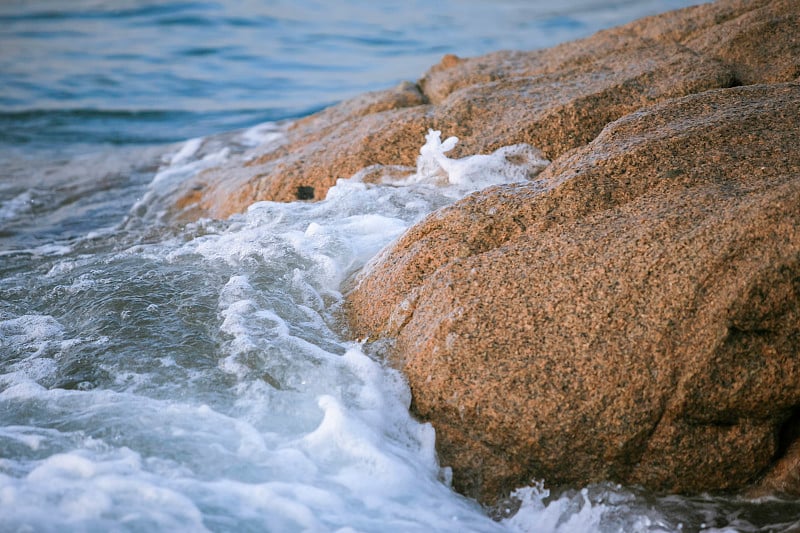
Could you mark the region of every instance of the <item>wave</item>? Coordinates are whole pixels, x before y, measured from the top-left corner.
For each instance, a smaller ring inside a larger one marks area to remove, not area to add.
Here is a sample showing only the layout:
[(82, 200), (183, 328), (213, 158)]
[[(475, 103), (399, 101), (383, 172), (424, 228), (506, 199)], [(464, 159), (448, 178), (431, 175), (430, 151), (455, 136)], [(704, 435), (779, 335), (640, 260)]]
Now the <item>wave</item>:
[(243, 109), (199, 112), (180, 110), (148, 109), (139, 110), (82, 108), (66, 109), (36, 109), (0, 111), (0, 146), (38, 145), (47, 146), (82, 143), (97, 145), (144, 145), (165, 144), (205, 135), (248, 128), (260, 123), (295, 119), (323, 109), (325, 104), (311, 107), (294, 109), (282, 108)]
[(65, 6), (60, 9), (47, 8), (42, 10), (32, 9), (28, 12), (7, 14), (0, 14), (0, 22), (10, 22), (52, 20), (58, 21), (70, 19), (124, 19), (146, 17), (171, 16), (189, 11), (209, 11), (210, 5), (197, 2), (169, 2), (171, 3), (140, 6), (125, 9), (111, 4), (105, 7), (101, 5), (91, 5), (84, 8), (80, 6)]

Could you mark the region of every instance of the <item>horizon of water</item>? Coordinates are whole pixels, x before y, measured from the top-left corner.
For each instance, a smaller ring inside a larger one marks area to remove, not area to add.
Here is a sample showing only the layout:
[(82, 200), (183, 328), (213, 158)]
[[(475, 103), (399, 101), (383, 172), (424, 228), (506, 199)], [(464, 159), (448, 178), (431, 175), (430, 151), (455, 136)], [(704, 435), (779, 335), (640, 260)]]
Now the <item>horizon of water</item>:
[(371, 2), (352, 0), (343, 2), (240, 0), (228, 2), (197, 0), (38, 0), (33, 2), (10, 0), (0, 6), (0, 145), (34, 147), (83, 144), (96, 145), (162, 144), (248, 127), (264, 122), (300, 117), (356, 94), (391, 87), (404, 80), (416, 80), (446, 53), (471, 56), (502, 49), (530, 49), (546, 47), (647, 15), (697, 3), (691, 0), (571, 0), (557, 4), (551, 2), (454, 0), (433, 3), (420, 0)]
[(450, 490), (450, 470), (436, 460), (434, 428), (409, 416), (410, 391), (402, 376), (344, 336), (339, 314), (343, 284), (412, 224), (473, 190), (529, 174), (545, 163), (531, 158), (510, 169), (500, 154), (449, 160), (447, 131), (420, 139), (421, 157), (415, 175), (374, 186), (354, 177), (339, 181), (323, 202), (258, 203), (230, 219), (177, 223), (162, 216), (170, 191), (188, 177), (213, 165), (242, 165), (267, 142), (280, 143), (287, 122), (349, 96), (417, 78), (446, 52), (468, 57), (502, 48), (540, 48), (690, 2), (568, 0), (560, 4), (521, 1), (368, 3), (270, 2), (42, 0), (0, 3), (0, 531), (783, 531), (800, 528), (800, 503), (774, 498), (758, 501), (707, 495), (690, 498), (653, 494), (634, 487), (600, 484), (553, 493), (538, 479), (519, 489), (506, 508), (486, 509)]

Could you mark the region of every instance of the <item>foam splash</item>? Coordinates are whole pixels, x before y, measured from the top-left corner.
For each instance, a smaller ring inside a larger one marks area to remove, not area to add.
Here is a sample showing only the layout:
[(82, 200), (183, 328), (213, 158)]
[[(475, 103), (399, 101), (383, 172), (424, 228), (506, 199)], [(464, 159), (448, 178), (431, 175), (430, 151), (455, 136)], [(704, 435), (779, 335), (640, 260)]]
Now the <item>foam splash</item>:
[(11, 222), (22, 213), (31, 211), (35, 199), (32, 191), (27, 190), (4, 202), (0, 203), (0, 229), (6, 222)]
[(283, 123), (269, 122), (265, 122), (244, 130), (237, 138), (238, 142), (247, 147), (260, 147), (260, 151), (271, 150), (285, 142), (286, 138), (286, 129), (289, 124)]
[(518, 144), (502, 147), (491, 154), (478, 154), (456, 159), (448, 157), (447, 153), (454, 149), (458, 141), (457, 137), (452, 136), (442, 141), (440, 131), (430, 129), (425, 138), (425, 144), (421, 147), (415, 173), (401, 182), (409, 184), (422, 184), (449, 185), (453, 196), (458, 197), (490, 186), (531, 180), (549, 164), (539, 150), (527, 144)]
[(564, 533), (592, 533), (600, 531), (617, 531), (631, 533), (648, 533), (681, 531), (682, 524), (671, 523), (658, 513), (637, 501), (636, 496), (619, 486), (607, 485), (599, 485), (592, 488), (585, 488), (553, 498), (542, 481), (530, 486), (520, 488), (514, 491), (511, 496), (519, 505), (519, 509), (511, 516), (502, 521), (510, 530), (519, 533), (537, 533), (541, 532)]

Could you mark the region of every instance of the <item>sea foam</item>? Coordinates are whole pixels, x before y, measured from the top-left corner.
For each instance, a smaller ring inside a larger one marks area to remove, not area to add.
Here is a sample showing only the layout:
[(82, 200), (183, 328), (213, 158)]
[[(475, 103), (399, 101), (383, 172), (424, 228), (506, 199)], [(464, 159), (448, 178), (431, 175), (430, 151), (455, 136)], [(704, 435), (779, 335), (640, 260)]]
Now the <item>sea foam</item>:
[(429, 130), (417, 161), (416, 173), (402, 180), (386, 179), (388, 183), (423, 184), (433, 184), (448, 187), (448, 194), (455, 198), (494, 185), (531, 180), (550, 163), (539, 150), (527, 144), (518, 144), (502, 147), (490, 154), (479, 154), (458, 158), (450, 158), (446, 154), (456, 147), (459, 138), (452, 136), (442, 141), (440, 130)]

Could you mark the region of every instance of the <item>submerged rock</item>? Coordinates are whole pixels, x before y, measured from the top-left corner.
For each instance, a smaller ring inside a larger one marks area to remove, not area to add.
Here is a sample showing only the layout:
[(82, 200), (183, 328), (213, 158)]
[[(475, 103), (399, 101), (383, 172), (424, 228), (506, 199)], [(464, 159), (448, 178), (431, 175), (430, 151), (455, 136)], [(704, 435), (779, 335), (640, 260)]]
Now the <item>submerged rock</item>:
[(792, 444), (800, 398), (800, 149), (800, 84), (776, 84), (725, 89), (679, 98), (633, 113), (607, 126), (594, 141), (559, 158), (531, 183), (490, 188), (436, 213), (409, 231), (364, 274), (348, 301), (356, 334), (397, 339), (393, 356), (410, 381), (415, 414), (435, 425), (441, 463), (452, 467), (456, 489), (489, 502), (518, 486), (543, 477), (548, 484), (577, 486), (605, 479), (676, 492), (743, 489), (755, 483)]
[(464, 60), (449, 54), (417, 83), (403, 83), (398, 88), (356, 97), (291, 125), (285, 142), (257, 154), (245, 166), (213, 168), (186, 183), (175, 207), (196, 216), (224, 217), (243, 210), (258, 200), (321, 200), (337, 179), (375, 165), (413, 167), (422, 137), (431, 128), (461, 139), (454, 156), (491, 152), (503, 146), (524, 143), (539, 147), (550, 160), (571, 149), (587, 144), (610, 122), (642, 107), (674, 97), (746, 83), (789, 81), (800, 75), (800, 43), (797, 39), (798, 0), (782, 1), (742, 1), (705, 5), (646, 19), (549, 49), (527, 52), (501, 52)]

